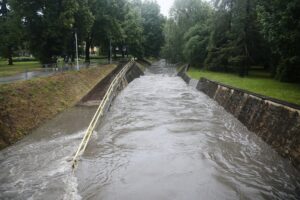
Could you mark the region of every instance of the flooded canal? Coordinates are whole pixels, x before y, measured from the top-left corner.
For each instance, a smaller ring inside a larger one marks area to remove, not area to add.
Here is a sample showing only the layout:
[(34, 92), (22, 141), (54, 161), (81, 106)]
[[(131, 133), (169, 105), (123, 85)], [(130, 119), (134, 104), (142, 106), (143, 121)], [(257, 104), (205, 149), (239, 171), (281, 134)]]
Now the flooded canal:
[(147, 70), (145, 75), (135, 80), (124, 89), (115, 100), (109, 112), (97, 129), (91, 140), (85, 153), (81, 158), (75, 174), (72, 173), (70, 160), (78, 145), (85, 129), (95, 110), (94, 108), (76, 107), (60, 115), (56, 118), (38, 129), (32, 134), (19, 143), (0, 152), (0, 199), (70, 199), (111, 200), (173, 200), (222, 199), (300, 199), (300, 173), (286, 160), (282, 158), (272, 149), (253, 133), (249, 131), (235, 118), (207, 96), (187, 85), (180, 78), (175, 76), (175, 69), (167, 66), (162, 60)]

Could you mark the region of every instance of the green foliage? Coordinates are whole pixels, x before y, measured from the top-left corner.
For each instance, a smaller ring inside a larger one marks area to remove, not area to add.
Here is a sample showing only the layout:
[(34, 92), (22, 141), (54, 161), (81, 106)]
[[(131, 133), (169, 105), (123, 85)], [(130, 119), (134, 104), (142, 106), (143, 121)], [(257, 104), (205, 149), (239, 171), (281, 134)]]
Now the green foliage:
[(31, 53), (42, 63), (49, 63), (56, 62), (59, 56), (75, 57), (75, 30), (78, 36), (78, 42), (80, 51), (85, 47), (86, 61), (89, 61), (90, 47), (99, 46), (102, 52), (109, 52), (110, 42), (113, 47), (113, 53), (117, 55), (116, 48), (127, 50), (127, 54), (129, 53), (136, 57), (150, 56), (157, 57), (161, 54), (171, 62), (185, 61), (197, 66), (216, 71), (234, 71), (243, 76), (247, 76), (249, 69), (254, 65), (264, 66), (278, 79), (282, 81), (300, 81), (300, 7), (299, 0), (292, 0), (288, 2), (284, 0), (214, 0), (209, 3), (203, 0), (176, 0), (170, 12), (171, 16), (166, 20), (160, 13), (160, 9), (157, 3), (151, 0), (61, 0), (42, 1), (30, 0), (0, 0), (0, 55), (9, 59), (11, 65), (15, 53), (21, 48), (29, 48)]
[(292, 0), (287, 2), (283, 0), (272, 0), (271, 2), (267, 2), (260, 0), (258, 6), (257, 12), (259, 21), (261, 26), (261, 31), (266, 39), (270, 46), (272, 51), (271, 60), (273, 65), (277, 66), (276, 74), (276, 78), (282, 81), (300, 81), (300, 62), (299, 58), (300, 54), (300, 14), (299, 16), (300, 9), (300, 5), (298, 0)]
[(165, 36), (165, 44), (162, 49), (163, 56), (167, 58), (171, 62), (178, 62), (184, 60), (193, 63), (203, 63), (205, 56), (206, 58), (208, 41), (210, 33), (209, 29), (210, 27), (208, 26), (212, 10), (208, 3), (200, 0), (188, 0), (184, 1), (180, 0), (176, 0), (172, 8), (171, 13), (171, 18), (167, 20), (164, 30)]
[[(161, 15), (159, 13), (159, 6), (154, 2), (142, 2), (138, 0), (134, 1), (120, 0), (91, 0), (89, 3), (89, 7), (95, 18), (94, 22), (86, 40), (87, 47), (95, 45), (101, 46), (103, 52), (109, 52), (109, 46), (111, 42), (114, 51), (117, 46), (120, 49), (126, 48), (127, 52), (133, 55), (133, 56), (141, 58), (145, 54), (148, 56), (158, 56), (160, 48), (163, 42), (162, 26), (163, 22)], [(86, 48), (86, 56), (88, 56), (89, 52)]]
[(189, 29), (184, 35), (185, 44), (184, 46), (183, 53), (186, 59), (190, 61), (192, 65), (196, 65), (198, 63), (203, 63), (207, 55), (207, 46), (208, 46), (210, 30), (209, 29), (206, 25), (201, 24), (197, 24)]
[(68, 38), (72, 31), (75, 21), (74, 15), (78, 10), (78, 3), (74, 0), (66, 0), (46, 1), (24, 0), (11, 0), (11, 5), (14, 10), (20, 15), (22, 20), (24, 24), (24, 28), (26, 36), (29, 42), (31, 52), (43, 63), (49, 63), (56, 62), (57, 57), (61, 55), (63, 51), (65, 46), (65, 42)]
[(158, 56), (164, 39), (163, 30), (164, 19), (160, 13), (159, 5), (154, 1), (106, 0), (55, 0), (47, 1), (25, 0), (0, 0), (0, 56), (9, 58), (12, 63), (12, 57), (14, 53), (21, 48), (28, 50), (42, 63), (50, 63), (57, 62), (58, 57), (64, 57), (67, 61), (70, 57), (73, 62), (75, 55), (75, 34), (77, 34), (79, 49), (81, 53), (85, 49), (86, 56), (85, 60), (89, 62), (90, 58), (90, 48), (97, 46), (101, 48), (101, 52), (110, 52), (109, 49), (111, 43), (115, 56), (117, 47), (122, 50), (127, 48), (127, 56), (129, 52), (136, 57), (151, 56)]
[(168, 19), (165, 25), (164, 29), (165, 39), (165, 43), (163, 47), (162, 48), (162, 54), (169, 62), (174, 63), (178, 62), (183, 60), (182, 51), (181, 52), (182, 38), (182, 33), (179, 31), (181, 31), (173, 19)]
[(127, 46), (130, 50), (131, 54), (135, 57), (142, 58), (144, 54), (143, 39), (143, 35), (142, 18), (140, 14), (137, 9), (130, 9), (128, 13), (126, 14), (124, 24), (123, 22), (123, 27), (125, 34), (124, 41), (126, 42)]
[(294, 0), (287, 2), (283, 0), (273, 0), (269, 1), (261, 0), (213, 0), (211, 4), (201, 0), (175, 0), (171, 13), (171, 17), (167, 21), (164, 31), (165, 37), (165, 44), (162, 50), (164, 57), (173, 62), (185, 61), (190, 63), (195, 66), (204, 67), (209, 70), (231, 72), (235, 72), (242, 76), (247, 76), (251, 66), (263, 66), (273, 74), (273, 76), (282, 81), (300, 81), (300, 14), (300, 7), (299, 0)]
[(265, 64), (267, 58), (265, 56), (268, 50), (265, 43), (263, 42), (257, 26), (256, 7), (256, 1), (244, 0), (228, 0), (226, 1), (214, 1), (217, 9), (214, 19), (215, 25), (212, 29), (213, 30), (209, 50), (208, 56), (205, 62), (208, 69), (220, 71), (236, 71), (242, 76), (246, 76), (251, 65)]
[(163, 28), (164, 23), (165, 19), (164, 18), (160, 13), (160, 8), (158, 4), (154, 1), (151, 1), (147, 0), (142, 3), (141, 9), (141, 13), (143, 30), (143, 39), (144, 37), (143, 45), (145, 48), (145, 55), (148, 57), (152, 56), (157, 57), (159, 56), (160, 52), (160, 50), (164, 41)]
[(20, 44), (22, 37), (21, 29), (22, 29), (17, 13), (8, 9), (8, 4), (7, 0), (2, 0), (0, 3), (1, 8), (0, 9), (0, 56), (4, 57), (9, 59), (9, 64), (13, 64), (12, 62), (13, 52), (17, 49), (19, 44)]

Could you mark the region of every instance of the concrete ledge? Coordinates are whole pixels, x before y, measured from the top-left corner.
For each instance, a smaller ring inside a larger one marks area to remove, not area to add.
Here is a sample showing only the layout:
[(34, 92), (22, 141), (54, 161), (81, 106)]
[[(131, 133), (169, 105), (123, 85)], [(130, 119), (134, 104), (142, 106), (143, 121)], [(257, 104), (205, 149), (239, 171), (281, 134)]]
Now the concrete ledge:
[(295, 104), (284, 101), (270, 97), (265, 96), (260, 94), (255, 93), (245, 90), (231, 86), (221, 83), (204, 78), (201, 78), (199, 82), (199, 86), (197, 87), (201, 87), (202, 84), (206, 82), (209, 83), (215, 83), (213, 84), (218, 85), (226, 87), (234, 90), (253, 95), (254, 96), (258, 97), (264, 100), (268, 100), (272, 102), (292, 108), (299, 110), (300, 110), (300, 105)]
[(120, 62), (117, 67), (112, 71), (103, 79), (98, 82), (93, 89), (88, 92), (77, 104), (77, 105), (82, 106), (89, 106), (93, 105), (98, 106), (96, 102), (101, 102), (102, 98), (104, 97), (105, 93), (114, 77), (123, 67), (126, 63), (127, 62)]
[[(82, 106), (98, 106), (100, 103), (110, 85), (114, 78), (122, 69), (126, 64), (128, 62), (123, 62), (118, 65), (107, 77), (103, 79), (86, 95), (81, 99), (77, 105)], [(134, 63), (130, 68), (125, 75), (125, 80), (126, 78), (127, 83), (129, 83), (140, 76), (144, 74), (142, 70)], [(121, 91), (124, 88), (120, 88)]]
[(132, 82), (135, 79), (140, 77), (140, 76), (144, 75), (144, 72), (138, 67), (136, 63), (134, 63), (134, 64), (127, 72), (125, 76), (128, 83)]
[(177, 75), (181, 77), (188, 85), (191, 79), (186, 73), (187, 67), (187, 65), (185, 66), (179, 71)]
[[(279, 154), (289, 159), (296, 168), (300, 170), (300, 106), (298, 105), (282, 101), (230, 86), (203, 78), (201, 78), (198, 83), (196, 89), (206, 94), (211, 98), (218, 102), (224, 109), (235, 116), (240, 121), (251, 131), (252, 131), (262, 138), (265, 142), (272, 146)], [(190, 79), (183, 68), (183, 70), (177, 74), (181, 77), (188, 83)]]

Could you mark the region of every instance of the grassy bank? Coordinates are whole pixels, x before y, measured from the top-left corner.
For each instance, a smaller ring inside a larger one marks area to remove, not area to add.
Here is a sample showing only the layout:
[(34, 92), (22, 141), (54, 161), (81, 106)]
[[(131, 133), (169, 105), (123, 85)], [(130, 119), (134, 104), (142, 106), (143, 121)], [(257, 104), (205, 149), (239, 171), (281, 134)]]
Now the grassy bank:
[(275, 98), (282, 100), (300, 105), (300, 84), (283, 83), (275, 80), (270, 77), (269, 74), (261, 72), (255, 71), (250, 73), (249, 77), (242, 78), (235, 74), (223, 73), (204, 71), (192, 68), (188, 71), (188, 75), (195, 79), (199, 79), (202, 77), (208, 78), (208, 79), (220, 82), (228, 85), (246, 90), (263, 95)]
[(9, 76), (11, 76), (20, 73), (25, 72), (25, 70), (29, 71), (32, 70), (39, 69), (43, 66), (37, 61), (33, 61), (19, 62), (14, 62), (14, 65), (11, 66), (7, 64), (7, 61), (2, 61), (4, 60), (0, 61), (0, 77)]
[(17, 141), (26, 135), (33, 129), (47, 120), (52, 118), (60, 112), (74, 105), (92, 88), (102, 79), (115, 69), (116, 65), (108, 65), (97, 68), (93, 68), (62, 73), (54, 76), (42, 78), (38, 78), (27, 81), (22, 81), (10, 84), (6, 84), (0, 85), (0, 149), (5, 147)]
[[(36, 61), (18, 61), (13, 63), (15, 64), (11, 65), (8, 65), (6, 60), (0, 60), (0, 77), (10, 76), (15, 75), (19, 73), (22, 73), (26, 71), (32, 71), (37, 70), (42, 68), (42, 64), (40, 62)], [(106, 64), (108, 63), (107, 59), (103, 59), (95, 58), (96, 59), (91, 59), (91, 64)], [(59, 66), (64, 64), (63, 60), (59, 58), (58, 63)], [(85, 62), (84, 59), (80, 59), (79, 62), (79, 64), (83, 64)]]

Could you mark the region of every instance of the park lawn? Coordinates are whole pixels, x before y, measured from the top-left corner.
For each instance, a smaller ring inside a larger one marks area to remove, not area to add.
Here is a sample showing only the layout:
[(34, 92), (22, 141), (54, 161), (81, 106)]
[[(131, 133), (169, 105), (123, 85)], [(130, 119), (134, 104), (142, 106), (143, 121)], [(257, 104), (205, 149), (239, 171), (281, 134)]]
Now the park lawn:
[(300, 105), (300, 84), (285, 83), (274, 80), (265, 73), (257, 72), (250, 72), (250, 75), (248, 77), (242, 78), (235, 74), (215, 72), (206, 71), (192, 68), (188, 72), (189, 76), (195, 79), (199, 79), (202, 77), (222, 83), (238, 88), (239, 88), (259, 94), (271, 97)]
[(104, 64), (108, 64), (109, 62), (107, 58), (91, 58), (90, 62), (92, 63), (90, 64), (99, 64), (103, 65)]
[[(15, 63), (11, 66), (7, 64), (7, 60), (1, 59), (0, 60), (0, 77), (10, 76), (27, 71), (31, 71), (38, 70), (42, 68), (42, 64), (39, 64), (41, 63), (37, 61), (33, 61), (13, 62)], [(91, 64), (97, 64), (101, 65), (108, 64), (108, 62), (107, 58), (91, 58)], [(62, 58), (61, 57), (58, 61), (58, 65), (63, 65), (64, 63)], [(79, 64), (83, 64), (85, 62), (84, 59), (79, 59)]]
[(42, 66), (38, 61), (34, 61), (18, 62), (14, 62), (14, 65), (11, 66), (7, 64), (7, 61), (1, 60), (0, 63), (0, 77), (16, 75), (15, 74), (21, 73), (27, 70), (27, 71), (31, 71), (36, 69), (40, 69)]

